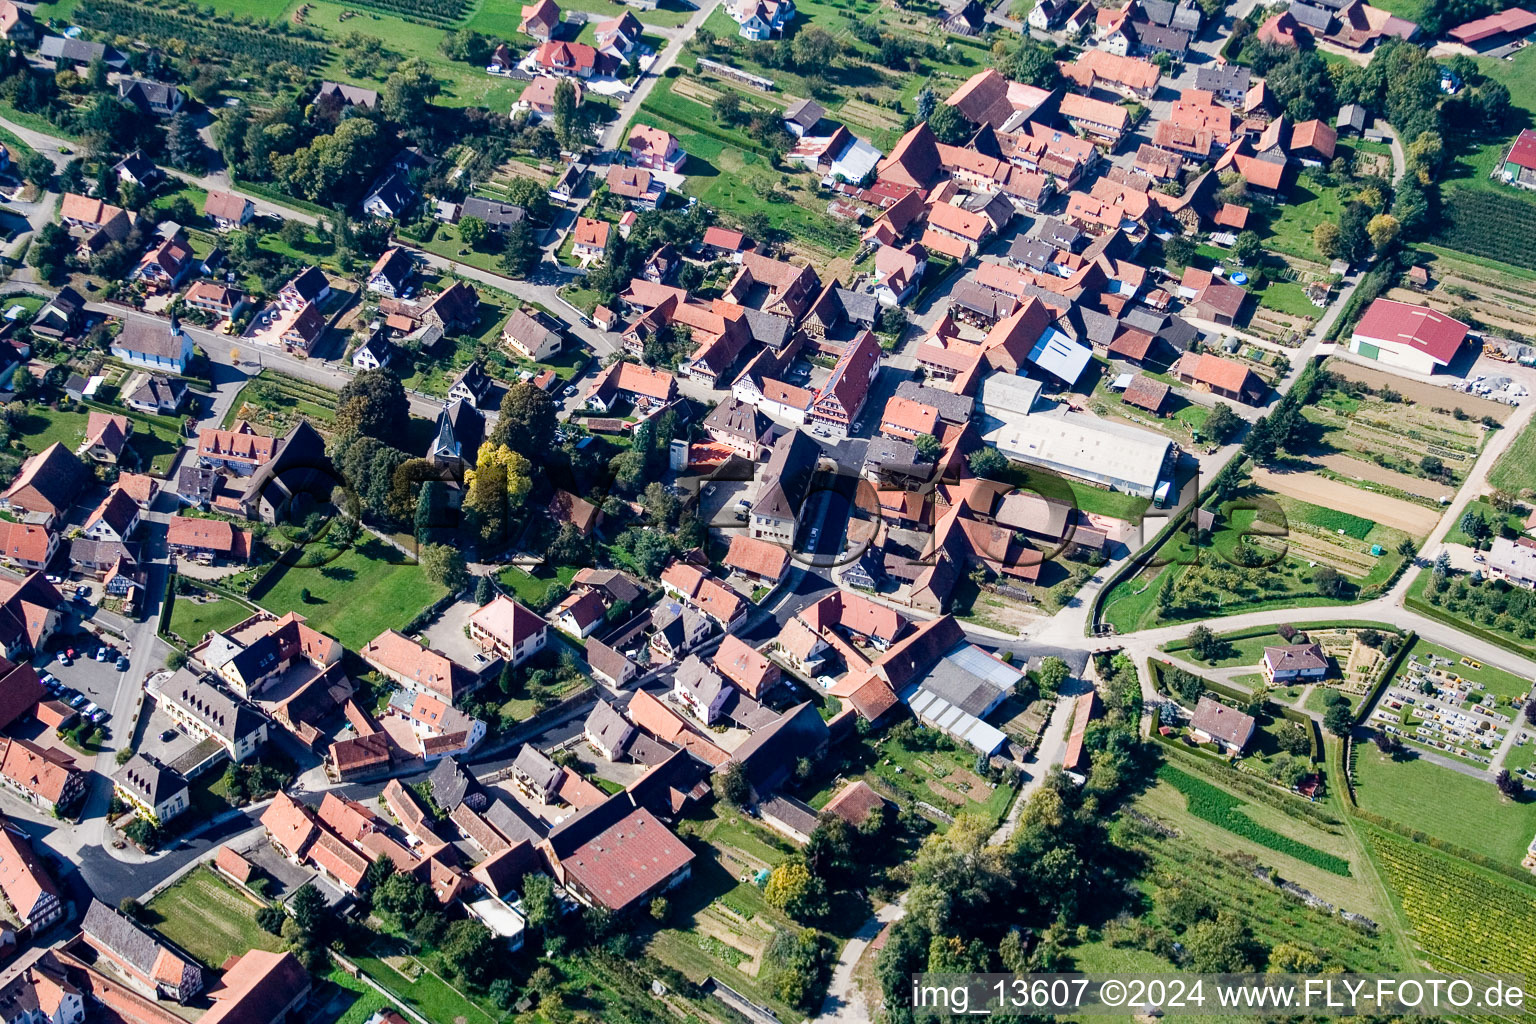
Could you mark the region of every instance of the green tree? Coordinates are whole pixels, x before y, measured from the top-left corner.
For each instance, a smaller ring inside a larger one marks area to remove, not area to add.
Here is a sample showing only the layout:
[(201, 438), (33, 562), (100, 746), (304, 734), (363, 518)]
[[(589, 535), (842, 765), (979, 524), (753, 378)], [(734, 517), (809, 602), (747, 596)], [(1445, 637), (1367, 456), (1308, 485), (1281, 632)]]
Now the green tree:
[(400, 379), (386, 370), (376, 369), (357, 374), (342, 387), (339, 393), (332, 428), (337, 435), (356, 433), (381, 440), (399, 437), (402, 425), (409, 420), (409, 401)]
[(173, 115), (167, 125), (165, 148), (166, 159), (173, 167), (190, 172), (201, 173), (206, 169), (207, 150), (190, 115), (184, 110)]
[(483, 606), (493, 601), (497, 590), (490, 574), (478, 577), (474, 598), (477, 605)]
[(1258, 234), (1250, 230), (1246, 230), (1239, 233), (1231, 249), (1232, 255), (1240, 264), (1247, 265), (1251, 264), (1262, 258), (1264, 250)]
[(501, 259), (502, 268), (515, 278), (526, 278), (542, 258), (542, 253), (526, 220), (510, 224), (501, 234), (503, 245)]
[(72, 240), (67, 230), (58, 224), (47, 223), (35, 234), (27, 256), (29, 264), (35, 268), (39, 277), (46, 281), (53, 281), (64, 268), (67, 258), (74, 248)]
[(764, 889), (764, 899), (771, 905), (798, 921), (813, 919), (822, 916), (826, 910), (826, 897), (825, 884), (810, 872), (804, 863), (797, 860), (788, 860), (773, 869)]
[(741, 763), (733, 760), (724, 769), (713, 776), (712, 784), (717, 798), (738, 807), (745, 805), (751, 796), (751, 787)]
[(327, 920), (328, 908), (325, 899), (311, 883), (305, 883), (290, 898), (287, 904), (288, 912), (300, 929), (307, 935), (317, 935), (322, 929)]
[(928, 126), (940, 143), (958, 145), (966, 141), (973, 132), (972, 126), (959, 112), (955, 107), (948, 104), (939, 104), (928, 120)]
[(1053, 697), (1059, 692), (1061, 687), (1070, 677), (1070, 669), (1064, 660), (1055, 656), (1046, 656), (1034, 673), (1041, 693), (1045, 697)]
[(380, 97), (380, 108), (386, 117), (400, 125), (411, 126), (420, 123), (425, 119), (431, 99), (438, 94), (440, 86), (427, 63), (421, 59), (413, 58), (406, 61), (386, 79)]
[(1336, 702), (1329, 704), (1324, 713), (1324, 725), (1332, 734), (1341, 737), (1348, 736), (1352, 729), (1354, 716), (1345, 700), (1341, 699)]
[(493, 934), (476, 919), (460, 919), (449, 924), (440, 949), (444, 961), (455, 976), (473, 988), (481, 988), (498, 968), (498, 949)]
[(473, 248), (477, 248), (485, 241), (489, 234), (489, 229), (485, 221), (481, 218), (473, 216), (467, 216), (460, 219), (457, 226), (460, 238), (465, 244)]
[(1201, 661), (1210, 661), (1219, 651), (1220, 643), (1211, 629), (1202, 624), (1193, 627), (1186, 639), (1192, 654)]
[(468, 584), (469, 576), (464, 553), (456, 547), (445, 544), (427, 544), (420, 547), (419, 562), (427, 578), (447, 588), (450, 593), (458, 594)]
[(586, 120), (578, 104), (575, 85), (568, 78), (561, 78), (556, 85), (552, 98), (554, 130), (562, 145), (569, 150), (577, 150), (584, 144), (587, 130)]
[(1217, 402), (1209, 414), (1201, 431), (1203, 436), (1218, 444), (1225, 443), (1239, 428), (1242, 421), (1233, 411), (1230, 406), (1223, 402)]
[(556, 423), (556, 411), (554, 403), (547, 393), (530, 382), (524, 381), (509, 387), (500, 404), (498, 419), (490, 434), (490, 444), (504, 445), (517, 452), (526, 454), (533, 462), (544, 463), (552, 453)]
[(740, 94), (728, 89), (721, 92), (714, 100), (711, 105), (711, 110), (715, 117), (721, 124), (729, 126), (737, 124), (742, 114), (742, 102)]
[(1378, 254), (1385, 252), (1396, 239), (1402, 227), (1396, 217), (1388, 213), (1379, 213), (1371, 218), (1367, 226), (1367, 234), (1372, 246)]
[(1184, 942), (1189, 969), (1201, 973), (1243, 973), (1253, 970), (1256, 947), (1251, 932), (1236, 913), (1222, 909), (1213, 920), (1199, 921), (1186, 931)]
[(25, 179), (40, 188), (45, 188), (51, 180), (55, 170), (53, 162), (43, 154), (29, 151), (19, 162), (19, 170)]
[(525, 879), (523, 887), (523, 903), (526, 917), (530, 926), (536, 929), (546, 929), (557, 920), (559, 912), (559, 902), (554, 892), (553, 881), (549, 876), (542, 874), (532, 874)]
[(791, 50), (796, 66), (803, 69), (808, 68), (824, 72), (832, 66), (839, 53), (839, 47), (835, 38), (826, 29), (814, 24), (800, 28), (791, 41)]
[(913, 444), (919, 456), (923, 461), (936, 463), (943, 451), (943, 445), (935, 435), (923, 433), (914, 438)]
[(1314, 245), (1318, 251), (1324, 258), (1331, 259), (1339, 258), (1342, 253), (1340, 245), (1340, 227), (1332, 221), (1323, 221), (1316, 225), (1312, 236)]
[(971, 453), (968, 460), (971, 471), (978, 477), (991, 480), (1001, 480), (1010, 469), (1010, 463), (1007, 457), (995, 448), (986, 445)]
[(1162, 241), (1165, 258), (1170, 265), (1178, 267), (1188, 267), (1196, 257), (1197, 251), (1196, 243), (1192, 240), (1181, 236), (1173, 236)]

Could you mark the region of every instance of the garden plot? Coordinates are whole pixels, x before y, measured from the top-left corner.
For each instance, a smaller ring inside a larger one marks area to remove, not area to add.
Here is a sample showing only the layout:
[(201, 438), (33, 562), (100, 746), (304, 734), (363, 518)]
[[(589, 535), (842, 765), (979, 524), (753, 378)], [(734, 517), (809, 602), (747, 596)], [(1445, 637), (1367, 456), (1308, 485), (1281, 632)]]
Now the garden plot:
[(1439, 521), (1439, 511), (1381, 494), (1373, 494), (1343, 482), (1329, 479), (1316, 473), (1278, 472), (1255, 466), (1251, 474), (1255, 483), (1266, 490), (1363, 518), (1367, 518), (1417, 537), (1426, 536)]
[(1407, 742), (1487, 768), (1519, 713), (1514, 703), (1525, 698), (1529, 684), (1449, 650), (1418, 642), (1369, 714), (1372, 725)]
[(1474, 263), (1458, 258), (1447, 252), (1435, 250), (1430, 268), (1434, 286), (1428, 294), (1413, 292), (1412, 302), (1467, 310), (1494, 330), (1511, 330), (1528, 337), (1536, 335), (1536, 281), (1499, 269), (1485, 262)]
[[(1425, 399), (1407, 399), (1393, 382), (1370, 386), (1359, 381), (1346, 387), (1329, 387), (1304, 413), (1316, 436), (1312, 457), (1333, 461), (1336, 472), (1436, 500), (1470, 471), (1489, 430), (1478, 421), (1478, 414), (1462, 408), (1459, 418), (1455, 410), (1462, 405), (1460, 394), (1443, 390)], [(1426, 459), (1438, 459), (1444, 472), (1424, 469)], [(1376, 480), (1371, 466), (1387, 471), (1392, 475)]]
[(1432, 409), (1438, 407), (1451, 408), (1459, 406), (1474, 420), (1488, 414), (1501, 423), (1507, 420), (1513, 413), (1513, 407), (1472, 395), (1455, 392), (1446, 387), (1402, 377), (1370, 367), (1342, 360), (1330, 360), (1324, 367), (1328, 372), (1365, 384), (1374, 390), (1389, 387), (1400, 394), (1407, 402), (1425, 405)]

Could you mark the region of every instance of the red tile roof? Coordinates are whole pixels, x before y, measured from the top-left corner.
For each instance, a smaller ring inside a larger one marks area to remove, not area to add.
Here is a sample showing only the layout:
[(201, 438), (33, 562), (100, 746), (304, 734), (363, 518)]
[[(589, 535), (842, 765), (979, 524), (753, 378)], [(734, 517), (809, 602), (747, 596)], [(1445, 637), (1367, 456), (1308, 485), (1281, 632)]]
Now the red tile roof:
[(562, 859), (561, 864), (568, 878), (602, 905), (616, 912), (625, 911), (687, 868), (695, 855), (648, 810), (637, 808)]
[(1441, 365), (1447, 364), (1455, 357), (1466, 337), (1469, 328), (1466, 324), (1429, 308), (1378, 298), (1371, 305), (1354, 329), (1354, 335), (1374, 341), (1405, 345), (1428, 356)]

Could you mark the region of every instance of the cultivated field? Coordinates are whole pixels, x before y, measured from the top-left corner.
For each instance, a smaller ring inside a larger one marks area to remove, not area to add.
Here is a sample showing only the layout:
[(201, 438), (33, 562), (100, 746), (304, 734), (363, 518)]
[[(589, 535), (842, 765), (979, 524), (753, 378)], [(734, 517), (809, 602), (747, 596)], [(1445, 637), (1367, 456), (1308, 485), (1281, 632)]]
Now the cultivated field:
[(1308, 472), (1279, 472), (1256, 467), (1252, 472), (1253, 481), (1263, 488), (1278, 494), (1303, 500), (1326, 508), (1372, 520), (1416, 537), (1425, 536), (1434, 528), (1440, 517), (1439, 511), (1380, 494), (1373, 494), (1343, 482)]

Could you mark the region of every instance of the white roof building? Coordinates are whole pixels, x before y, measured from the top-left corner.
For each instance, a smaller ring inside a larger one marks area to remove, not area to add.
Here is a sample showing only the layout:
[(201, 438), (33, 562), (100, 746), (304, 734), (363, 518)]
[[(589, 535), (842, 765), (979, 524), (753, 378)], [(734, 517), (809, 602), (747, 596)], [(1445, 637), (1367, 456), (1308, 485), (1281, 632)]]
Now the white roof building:
[(1107, 422), (1087, 414), (1061, 410), (1020, 415), (1010, 413), (982, 423), (982, 440), (1015, 460), (1138, 496), (1162, 500), (1171, 489), (1174, 460), (1171, 440), (1149, 431)]

